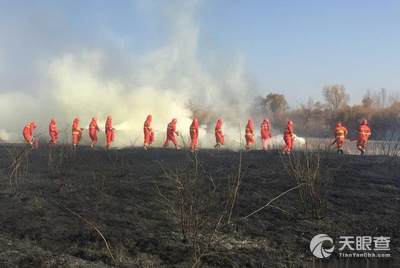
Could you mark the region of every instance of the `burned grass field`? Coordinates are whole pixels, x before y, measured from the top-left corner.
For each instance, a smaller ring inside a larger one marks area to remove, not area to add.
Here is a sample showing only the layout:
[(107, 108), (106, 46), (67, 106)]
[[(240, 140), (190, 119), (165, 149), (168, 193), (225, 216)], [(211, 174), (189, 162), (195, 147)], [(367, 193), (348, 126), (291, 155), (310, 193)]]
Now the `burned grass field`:
[[(68, 147), (61, 146), (30, 151), (19, 145), (2, 145), (0, 149), (1, 182), (0, 187), (0, 267), (305, 267), (400, 267), (400, 192), (399, 159), (381, 156), (355, 156), (326, 153), (297, 152), (291, 157), (272, 151), (268, 152), (254, 151), (241, 153), (229, 151), (202, 150), (196, 155), (183, 151), (156, 149), (145, 151), (137, 148), (105, 151), (82, 147), (74, 152)], [(326, 260), (318, 260), (309, 250), (310, 239), (317, 234), (327, 234), (334, 238), (345, 235), (360, 236), (390, 236), (390, 258), (380, 259), (364, 258), (342, 259), (335, 253)]]

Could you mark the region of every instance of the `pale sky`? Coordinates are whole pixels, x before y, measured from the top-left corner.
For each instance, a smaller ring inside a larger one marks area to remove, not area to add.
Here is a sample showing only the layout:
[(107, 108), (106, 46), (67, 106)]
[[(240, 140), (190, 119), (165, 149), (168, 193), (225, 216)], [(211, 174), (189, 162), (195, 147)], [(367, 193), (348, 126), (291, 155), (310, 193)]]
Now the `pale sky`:
[[(232, 58), (239, 58), (243, 63), (246, 74), (256, 85), (254, 94), (267, 94), (271, 89), (285, 94), (293, 106), (311, 97), (319, 99), (323, 85), (338, 83), (346, 86), (353, 102), (357, 102), (367, 89), (376, 90), (383, 88), (393, 92), (400, 92), (400, 1), (342, 0), (325, 1), (311, 0), (274, 1), (262, 0), (256, 1), (202, 0), (195, 5), (189, 22), (195, 24), (198, 34), (195, 53), (198, 60), (207, 71), (226, 67)], [(36, 92), (45, 83), (39, 74), (40, 66), (63, 54), (82, 50), (123, 48), (122, 51), (130, 56), (148, 53), (168, 43), (172, 26), (169, 22), (175, 11), (187, 8), (186, 1), (146, 0), (137, 1), (77, 0), (60, 0), (14, 1), (0, 0), (0, 93), (8, 90)]]

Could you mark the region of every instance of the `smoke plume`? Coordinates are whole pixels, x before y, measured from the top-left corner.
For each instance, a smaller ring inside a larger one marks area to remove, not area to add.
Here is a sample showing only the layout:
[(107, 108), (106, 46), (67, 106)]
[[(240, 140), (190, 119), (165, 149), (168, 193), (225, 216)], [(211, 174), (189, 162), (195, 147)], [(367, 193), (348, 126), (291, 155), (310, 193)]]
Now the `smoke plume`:
[[(37, 132), (47, 138), (47, 128), (50, 118), (56, 119), (60, 129), (66, 130), (61, 133), (61, 140), (70, 141), (70, 128), (74, 117), (80, 117), (81, 126), (86, 128), (92, 117), (97, 117), (103, 128), (106, 115), (111, 115), (116, 129), (116, 146), (126, 146), (134, 143), (141, 144), (143, 134), (143, 123), (148, 113), (153, 115), (153, 127), (156, 132), (157, 145), (161, 144), (168, 123), (173, 118), (178, 118), (178, 130), (187, 136), (193, 113), (187, 103), (193, 103), (199, 107), (205, 107), (217, 117), (223, 117), (225, 121), (225, 130), (228, 141), (234, 147), (240, 140), (239, 127), (243, 128), (247, 118), (248, 105), (251, 101), (250, 94), (254, 89), (245, 71), (243, 60), (240, 56), (234, 56), (230, 62), (215, 66), (208, 66), (199, 59), (199, 26), (196, 22), (196, 12), (200, 4), (195, 1), (168, 1), (167, 6), (163, 7), (161, 12), (169, 30), (164, 45), (140, 55), (121, 45), (117, 41), (99, 45), (97, 47), (61, 48), (49, 58), (45, 60), (31, 57), (35, 67), (34, 74), (29, 83), (21, 83), (28, 88), (20, 89), (20, 80), (0, 85), (0, 119), (2, 123), (0, 130), (1, 139), (13, 142), (22, 141), (22, 128), (27, 121), (35, 120), (39, 126)], [(201, 146), (206, 147), (213, 144), (213, 131), (209, 125), (202, 125), (201, 134)], [(142, 4), (146, 10), (154, 8), (143, 1)], [(9, 66), (0, 65), (0, 73)], [(0, 48), (0, 57), (3, 55)]]

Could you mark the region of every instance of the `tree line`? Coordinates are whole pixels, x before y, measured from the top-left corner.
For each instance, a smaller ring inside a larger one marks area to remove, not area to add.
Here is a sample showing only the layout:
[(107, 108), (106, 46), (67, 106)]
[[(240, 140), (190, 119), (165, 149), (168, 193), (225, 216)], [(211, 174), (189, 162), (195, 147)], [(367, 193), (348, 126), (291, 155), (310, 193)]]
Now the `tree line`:
[(266, 117), (270, 119), (272, 124), (275, 129), (283, 129), (289, 118), (295, 122), (295, 130), (298, 135), (309, 137), (332, 137), (335, 125), (339, 121), (349, 128), (350, 132), (350, 137), (355, 137), (358, 126), (362, 119), (367, 119), (373, 131), (372, 138), (377, 139), (385, 140), (396, 137), (400, 134), (400, 95), (391, 93), (384, 89), (377, 91), (367, 91), (359, 103), (351, 105), (349, 103), (349, 96), (346, 90), (345, 86), (337, 84), (326, 86), (322, 89), (323, 102), (317, 101), (311, 98), (306, 102), (291, 110), (284, 94), (275, 93), (271, 93), (264, 97), (260, 96), (256, 97), (252, 106), (250, 113), (254, 118), (259, 119)]

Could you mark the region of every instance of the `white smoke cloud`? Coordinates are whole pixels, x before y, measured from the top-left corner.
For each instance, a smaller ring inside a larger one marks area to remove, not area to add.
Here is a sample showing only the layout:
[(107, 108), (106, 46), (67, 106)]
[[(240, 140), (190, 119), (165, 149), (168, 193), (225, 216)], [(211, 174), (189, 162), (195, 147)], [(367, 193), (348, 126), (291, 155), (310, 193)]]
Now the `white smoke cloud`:
[[(116, 43), (114, 47), (100, 47), (94, 50), (83, 49), (59, 53), (48, 61), (36, 63), (42, 74), (38, 82), (39, 88), (35, 88), (27, 93), (17, 92), (7, 89), (0, 96), (1, 113), (0, 119), (7, 133), (0, 132), (1, 138), (11, 141), (22, 141), (21, 132), (25, 123), (31, 120), (37, 120), (39, 127), (38, 132), (47, 137), (47, 125), (50, 118), (56, 117), (60, 128), (68, 130), (60, 138), (70, 140), (70, 126), (75, 115), (81, 119), (81, 127), (87, 127), (92, 116), (97, 117), (103, 126), (105, 117), (111, 114), (117, 132), (115, 146), (127, 146), (134, 140), (140, 145), (143, 135), (142, 128), (146, 115), (152, 113), (156, 132), (157, 145), (161, 144), (167, 124), (172, 118), (178, 118), (178, 129), (187, 136), (192, 114), (186, 105), (189, 101), (212, 108), (218, 114), (226, 119), (225, 130), (229, 144), (237, 147), (239, 138), (239, 123), (243, 129), (247, 116), (247, 106), (250, 102), (250, 85), (245, 71), (243, 58), (237, 57), (215, 73), (208, 70), (198, 59), (198, 48), (199, 28), (194, 19), (198, 1), (176, 1), (175, 4), (169, 5), (163, 11), (166, 21), (170, 26), (171, 31), (166, 45), (139, 56), (120, 46)], [(201, 146), (211, 146), (214, 142), (213, 129), (207, 135), (203, 126)], [(141, 3), (147, 8), (155, 8), (151, 5), (148, 5)]]
[(178, 98), (172, 90), (160, 88), (151, 83), (146, 83), (134, 86), (111, 79), (102, 77), (100, 70), (103, 61), (102, 59), (103, 55), (99, 53), (85, 53), (81, 55), (68, 55), (56, 60), (50, 65), (49, 76), (52, 80), (54, 88), (53, 95), (56, 104), (63, 113), (65, 119), (77, 116), (81, 118), (86, 126), (92, 116), (97, 117), (103, 125), (104, 119), (107, 115), (112, 115), (117, 133), (116, 145), (122, 146), (127, 144), (138, 137), (142, 138), (142, 128), (144, 120), (147, 114), (152, 114), (154, 118), (154, 128), (158, 131), (164, 131), (168, 122), (175, 117), (179, 117), (179, 125), (188, 126), (189, 122), (190, 112), (185, 108), (184, 103), (187, 97)]

